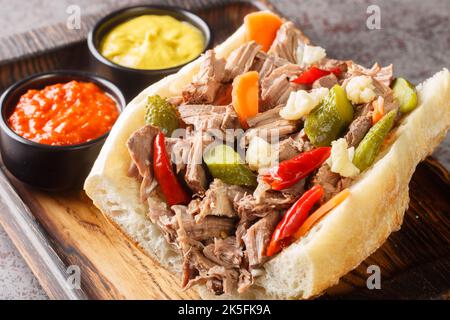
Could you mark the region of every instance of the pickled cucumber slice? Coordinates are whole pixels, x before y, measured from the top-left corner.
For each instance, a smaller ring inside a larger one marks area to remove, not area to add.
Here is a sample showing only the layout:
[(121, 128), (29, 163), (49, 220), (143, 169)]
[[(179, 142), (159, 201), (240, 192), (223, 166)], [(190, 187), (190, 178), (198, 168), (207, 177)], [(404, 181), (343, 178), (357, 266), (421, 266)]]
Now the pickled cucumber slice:
[(348, 99), (344, 89), (340, 85), (335, 85), (330, 91), (328, 95), (323, 102), (306, 117), (304, 128), (307, 135), (311, 142), (316, 146), (327, 146), (331, 145), (331, 142), (337, 139), (349, 125), (353, 119), (353, 107)]
[(257, 184), (256, 176), (245, 164), (238, 153), (234, 149), (229, 146), (223, 144), (221, 145), (216, 145), (205, 153), (204, 160), (212, 176), (219, 179), (228, 184), (248, 186), (256, 186)]
[(376, 123), (369, 131), (365, 136), (355, 151), (353, 162), (355, 166), (359, 168), (361, 172), (363, 171), (372, 165), (380, 151), (382, 143), (392, 128), (397, 114), (397, 110), (392, 110)]
[(179, 127), (179, 116), (178, 111), (175, 106), (174, 106), (158, 95), (148, 96), (147, 106), (146, 104), (145, 122), (146, 124), (155, 126), (159, 128), (166, 136), (170, 136), (174, 130)]
[(417, 105), (417, 93), (415, 88), (413, 84), (412, 84), (407, 80), (403, 78), (397, 78), (394, 83), (392, 89), (395, 97), (399, 103), (400, 107), (400, 111), (403, 113), (407, 113), (415, 109)]

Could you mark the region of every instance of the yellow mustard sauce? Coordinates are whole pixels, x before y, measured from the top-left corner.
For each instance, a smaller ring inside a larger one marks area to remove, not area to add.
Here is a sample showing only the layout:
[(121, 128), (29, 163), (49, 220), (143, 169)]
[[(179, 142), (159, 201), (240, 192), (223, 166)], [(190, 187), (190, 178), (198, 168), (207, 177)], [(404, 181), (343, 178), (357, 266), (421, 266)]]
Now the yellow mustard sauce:
[(109, 60), (115, 63), (126, 67), (138, 69), (162, 69), (176, 66), (187, 62), (197, 57), (203, 51), (205, 43), (204, 36), (200, 30), (187, 22), (180, 21), (170, 16), (148, 15), (144, 15), (132, 19), (120, 24), (114, 28), (105, 36), (100, 45), (100, 53)]

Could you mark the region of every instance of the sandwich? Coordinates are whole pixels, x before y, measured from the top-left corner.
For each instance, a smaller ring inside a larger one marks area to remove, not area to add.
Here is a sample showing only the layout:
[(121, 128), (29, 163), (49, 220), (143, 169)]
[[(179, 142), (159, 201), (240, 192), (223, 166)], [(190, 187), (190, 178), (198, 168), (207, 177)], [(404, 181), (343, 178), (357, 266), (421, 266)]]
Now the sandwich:
[(242, 26), (225, 41), (179, 71), (148, 87), (129, 104), (114, 126), (85, 183), (84, 190), (106, 217), (141, 249), (180, 277), (180, 288), (197, 288), (202, 298), (283, 299), (306, 299), (318, 296), (357, 266), (381, 246), (392, 232), (399, 230), (409, 201), (408, 185), (416, 166), (444, 139), (450, 124), (450, 72), (445, 68), (416, 87), (403, 77), (394, 77), (393, 65), (365, 67), (352, 60), (339, 60), (328, 57), (324, 48), (315, 45), (293, 24), (268, 11), (247, 14)]

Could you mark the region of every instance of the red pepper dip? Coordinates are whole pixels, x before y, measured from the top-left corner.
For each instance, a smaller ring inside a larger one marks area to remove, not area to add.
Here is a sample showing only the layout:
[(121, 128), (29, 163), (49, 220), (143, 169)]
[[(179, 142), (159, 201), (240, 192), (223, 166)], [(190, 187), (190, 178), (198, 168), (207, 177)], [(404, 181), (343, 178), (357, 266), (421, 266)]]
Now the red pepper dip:
[(29, 140), (42, 144), (57, 146), (81, 144), (97, 138), (110, 131), (119, 114), (116, 102), (93, 83), (72, 81), (67, 83), (54, 84), (41, 90), (28, 90), (20, 99), (8, 121), (10, 128), (19, 135)]

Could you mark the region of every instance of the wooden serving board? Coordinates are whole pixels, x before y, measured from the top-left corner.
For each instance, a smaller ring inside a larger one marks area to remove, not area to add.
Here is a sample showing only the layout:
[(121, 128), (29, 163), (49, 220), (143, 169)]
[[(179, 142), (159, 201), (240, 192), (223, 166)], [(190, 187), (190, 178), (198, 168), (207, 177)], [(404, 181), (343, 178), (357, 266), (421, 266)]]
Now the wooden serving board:
[[(193, 290), (181, 291), (179, 278), (173, 275), (130, 243), (116, 228), (111, 226), (82, 191), (75, 191), (64, 193), (50, 193), (37, 190), (23, 184), (12, 177), (0, 163), (0, 221), (49, 296), (55, 299), (197, 299), (198, 295)], [(346, 298), (404, 298), (446, 299), (450, 297), (450, 204), (448, 198), (450, 194), (450, 174), (437, 162), (430, 158), (418, 166), (410, 185), (410, 207), (406, 214), (401, 231), (392, 234), (386, 243), (355, 270), (343, 278), (339, 284), (327, 292), (325, 298), (339, 299)], [(87, 49), (84, 42), (78, 42), (68, 46), (0, 65), (0, 92), (11, 83), (32, 73), (56, 69), (87, 69)], [(198, 11), (210, 24), (214, 31), (216, 43), (220, 43), (241, 24), (244, 15), (264, 7), (262, 3), (218, 3)], [(376, 264), (381, 268), (382, 290), (366, 290), (367, 266)], [(79, 266), (81, 273), (81, 289), (71, 289), (67, 283), (67, 268), (72, 265)]]

